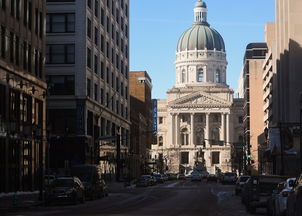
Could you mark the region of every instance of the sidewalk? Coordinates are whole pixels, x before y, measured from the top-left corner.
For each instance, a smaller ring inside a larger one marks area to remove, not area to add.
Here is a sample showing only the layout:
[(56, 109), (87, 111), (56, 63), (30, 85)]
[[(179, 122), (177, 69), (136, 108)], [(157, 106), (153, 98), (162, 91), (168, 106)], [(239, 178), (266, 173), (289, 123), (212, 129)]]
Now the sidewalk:
[(43, 202), (39, 200), (39, 191), (36, 191), (32, 192), (26, 192), (0, 193), (0, 216), (4, 213), (9, 212), (16, 210), (33, 207), (33, 206), (37, 206), (43, 204)]

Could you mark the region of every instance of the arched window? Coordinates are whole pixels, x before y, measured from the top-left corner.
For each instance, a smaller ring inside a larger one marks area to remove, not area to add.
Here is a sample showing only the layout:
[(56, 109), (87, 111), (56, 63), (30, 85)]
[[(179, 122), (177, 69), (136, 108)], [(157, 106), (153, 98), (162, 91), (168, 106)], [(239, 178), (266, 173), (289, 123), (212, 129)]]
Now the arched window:
[(185, 128), (181, 130), (181, 145), (189, 145), (189, 134), (187, 128)]
[(197, 81), (199, 82), (203, 82), (204, 80), (204, 74), (203, 69), (199, 69), (197, 75)]
[(159, 138), (159, 146), (163, 146), (163, 137), (161, 135)]
[(187, 71), (183, 70), (182, 69), (181, 78), (182, 83), (185, 83), (186, 81), (186, 72)]
[(215, 81), (216, 83), (220, 83), (221, 81), (221, 74), (219, 69), (217, 69), (215, 75)]
[(196, 145), (203, 145), (204, 141), (204, 129), (202, 128), (198, 128), (196, 131)]

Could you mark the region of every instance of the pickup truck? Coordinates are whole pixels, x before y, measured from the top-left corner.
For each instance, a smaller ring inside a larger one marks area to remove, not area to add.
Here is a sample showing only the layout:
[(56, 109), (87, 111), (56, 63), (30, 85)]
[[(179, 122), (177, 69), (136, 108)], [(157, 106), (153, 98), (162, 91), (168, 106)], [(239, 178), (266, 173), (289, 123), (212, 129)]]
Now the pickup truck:
[(276, 176), (260, 175), (258, 176), (253, 176), (247, 180), (247, 181), (244, 187), (241, 195), (242, 201), (245, 205), (248, 212), (252, 213), (256, 213), (257, 208), (267, 208), (268, 199), (269, 199), (272, 194), (273, 190), (277, 187), (279, 183), (284, 181), (289, 177), (281, 176)]

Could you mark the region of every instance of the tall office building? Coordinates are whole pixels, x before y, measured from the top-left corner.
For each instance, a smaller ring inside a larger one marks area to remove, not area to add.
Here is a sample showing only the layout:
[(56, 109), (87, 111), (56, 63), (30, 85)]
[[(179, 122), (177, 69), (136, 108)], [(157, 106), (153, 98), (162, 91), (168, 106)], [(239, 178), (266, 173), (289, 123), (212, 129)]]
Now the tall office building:
[(262, 99), (263, 91), (263, 64), (264, 64), (267, 51), (267, 47), (266, 43), (252, 43), (247, 46), (244, 59), (244, 67), (243, 71), (244, 83), (244, 119), (243, 117), (244, 123), (245, 140), (247, 144), (247, 155), (251, 155), (247, 160), (248, 164), (251, 165), (251, 169), (252, 173), (257, 173), (259, 169), (258, 148), (258, 137), (264, 130), (264, 124), (263, 97)]
[(102, 141), (104, 137), (120, 135), (121, 139), (113, 139), (108, 143), (113, 146), (120, 142), (122, 154), (128, 145), (130, 128), (128, 75), (129, 69), (129, 0), (59, 0), (47, 0), (47, 15), (46, 72), (50, 95), (47, 100), (48, 120), (50, 131), (50, 167), (55, 168), (69, 167), (75, 164), (88, 163), (96, 164), (103, 160), (105, 172), (109, 174), (115, 173), (116, 166), (109, 161), (108, 156), (116, 157), (114, 147), (108, 149)]
[(149, 153), (151, 148), (152, 140), (152, 107), (151, 103), (152, 81), (150, 77), (146, 71), (131, 71), (129, 78), (131, 110), (130, 114), (131, 122), (131, 135), (130, 154), (132, 159), (130, 168), (131, 174), (131, 178), (138, 178), (142, 174), (147, 172), (148, 165), (146, 164), (149, 158)]
[(45, 113), (46, 109), (45, 105), (46, 85), (44, 78), (44, 49), (45, 35), (44, 33), (45, 5), (44, 1), (36, 0), (25, 0), (21, 1), (15, 0), (0, 0), (0, 177), (0, 192), (25, 191), (32, 191), (41, 188), (45, 161)]

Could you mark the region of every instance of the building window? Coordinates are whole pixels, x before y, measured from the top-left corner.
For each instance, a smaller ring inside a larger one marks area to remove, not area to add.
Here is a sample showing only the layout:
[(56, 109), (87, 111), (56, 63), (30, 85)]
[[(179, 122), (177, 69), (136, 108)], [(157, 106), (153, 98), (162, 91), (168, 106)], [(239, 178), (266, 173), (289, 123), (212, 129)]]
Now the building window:
[(239, 142), (243, 143), (243, 136), (241, 135), (239, 135), (238, 140)]
[(94, 86), (94, 100), (97, 101), (98, 101), (98, 90), (99, 92), (98, 86), (96, 83)]
[(87, 96), (90, 97), (91, 97), (91, 80), (89, 79), (87, 79)]
[(94, 34), (95, 32), (94, 37), (95, 35), (94, 39), (94, 42), (97, 47), (99, 44), (99, 31), (95, 26), (95, 30)]
[(53, 75), (47, 77), (47, 82), (50, 87), (50, 95), (74, 95), (75, 93), (75, 87), (74, 76), (70, 75)]
[(101, 88), (101, 96), (100, 94), (101, 99), (101, 103), (103, 106), (104, 102), (104, 90), (105, 89)]
[(202, 123), (204, 120), (204, 116), (202, 114), (198, 114), (200, 115), (197, 115), (196, 120), (198, 123)]
[(47, 14), (46, 17), (46, 32), (49, 33), (71, 33), (75, 32), (75, 14), (73, 13), (63, 13), (61, 14)]
[(92, 4), (91, 0), (87, 0), (87, 6), (91, 9), (92, 8)]
[(196, 145), (203, 145), (204, 143), (204, 129), (202, 128), (197, 128), (196, 133)]
[(98, 67), (99, 60), (98, 62), (98, 57), (96, 54), (94, 57), (94, 70), (95, 74), (98, 74), (98, 69), (99, 65)]
[(92, 25), (91, 21), (88, 17), (87, 19), (87, 35), (90, 39), (91, 37), (91, 35)]
[(241, 124), (243, 123), (243, 118), (244, 117), (240, 116), (238, 118), (238, 123)]
[(2, 9), (6, 9), (6, 0), (0, 0), (0, 6)]
[(161, 135), (158, 140), (159, 146), (163, 146), (163, 137)]
[(159, 117), (159, 124), (163, 124), (163, 117)]
[(184, 114), (182, 114), (181, 117), (182, 122), (188, 122), (189, 120), (188, 115)]
[(212, 165), (219, 164), (220, 162), (220, 152), (212, 152)]
[(198, 72), (197, 81), (199, 82), (203, 82), (204, 80), (204, 74), (203, 69), (199, 69)]
[(6, 56), (6, 28), (3, 26), (1, 26), (1, 30), (0, 35), (1, 33), (0, 38), (1, 42), (0, 45), (1, 53), (0, 53), (2, 58), (5, 58)]
[(103, 79), (104, 81), (105, 69), (105, 65), (103, 61), (101, 61), (101, 72), (100, 70), (101, 74), (101, 79)]
[(184, 70), (182, 70), (181, 77), (181, 82), (184, 83), (186, 82), (186, 71)]
[(10, 58), (10, 62), (12, 62), (13, 64), (15, 56), (14, 55), (14, 37), (15, 39), (14, 34), (13, 32), (10, 32), (9, 45)]
[(181, 152), (181, 164), (189, 164), (189, 152)]
[(220, 115), (218, 114), (213, 114), (212, 117), (213, 122), (217, 123), (220, 122)]
[(73, 44), (50, 44), (46, 45), (46, 63), (49, 64), (74, 64), (75, 60), (75, 45)]
[(92, 68), (91, 61), (92, 60), (91, 55), (91, 49), (89, 48), (87, 48), (87, 67), (91, 69)]
[(216, 83), (220, 83), (221, 81), (221, 74), (219, 69), (217, 69), (215, 75), (215, 81)]
[(181, 145), (189, 145), (189, 135), (188, 130), (189, 129), (185, 128), (181, 130)]
[(220, 140), (219, 135), (219, 129), (217, 128), (213, 128), (211, 132), (211, 142), (212, 140), (211, 144), (214, 145), (218, 145), (219, 143), (219, 138)]
[(98, 17), (99, 15), (99, 1), (97, 0), (95, 0), (95, 16)]

